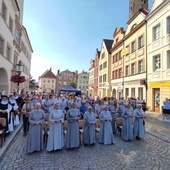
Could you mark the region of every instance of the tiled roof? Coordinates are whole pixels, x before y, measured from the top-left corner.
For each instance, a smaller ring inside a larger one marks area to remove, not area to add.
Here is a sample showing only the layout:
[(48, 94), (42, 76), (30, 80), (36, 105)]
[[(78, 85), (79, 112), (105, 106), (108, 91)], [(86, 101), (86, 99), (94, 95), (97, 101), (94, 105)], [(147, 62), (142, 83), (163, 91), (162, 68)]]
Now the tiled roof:
[(51, 68), (50, 70), (46, 70), (40, 77), (41, 78), (51, 78), (55, 79), (56, 77), (52, 71), (51, 72)]
[(110, 52), (110, 50), (112, 46), (113, 40), (103, 39), (104, 42), (106, 46), (108, 52)]

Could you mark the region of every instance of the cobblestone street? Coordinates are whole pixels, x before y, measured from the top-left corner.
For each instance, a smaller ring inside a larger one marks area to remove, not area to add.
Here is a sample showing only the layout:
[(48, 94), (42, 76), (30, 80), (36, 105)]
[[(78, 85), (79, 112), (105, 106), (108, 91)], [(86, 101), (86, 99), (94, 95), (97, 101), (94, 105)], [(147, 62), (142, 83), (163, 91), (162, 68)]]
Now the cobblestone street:
[[(22, 130), (20, 130), (7, 151), (4, 155), (4, 157), (0, 163), (0, 169), (5, 170), (21, 169), (23, 170), (40, 169), (45, 170), (49, 169), (62, 170), (70, 170), (68, 169), (77, 170), (83, 170), (87, 169), (92, 170), (111, 170), (113, 169), (138, 170), (142, 169), (147, 170), (169, 170), (170, 164), (170, 143), (166, 140), (159, 138), (159, 131), (157, 131), (157, 138), (151, 130), (156, 126), (161, 128), (161, 122), (159, 125), (159, 120), (155, 120), (150, 118), (145, 121), (149, 124), (146, 125), (147, 131), (149, 131), (144, 139), (140, 141), (136, 140), (129, 142), (125, 142), (121, 140), (118, 132), (116, 137), (115, 135), (115, 145), (104, 145), (96, 143), (95, 147), (84, 147), (83, 145), (78, 149), (74, 151), (68, 151), (64, 149), (60, 151), (49, 153), (44, 149), (44, 151), (31, 154), (26, 154), (25, 152), (26, 140), (23, 136)], [(169, 128), (169, 121), (167, 125)]]

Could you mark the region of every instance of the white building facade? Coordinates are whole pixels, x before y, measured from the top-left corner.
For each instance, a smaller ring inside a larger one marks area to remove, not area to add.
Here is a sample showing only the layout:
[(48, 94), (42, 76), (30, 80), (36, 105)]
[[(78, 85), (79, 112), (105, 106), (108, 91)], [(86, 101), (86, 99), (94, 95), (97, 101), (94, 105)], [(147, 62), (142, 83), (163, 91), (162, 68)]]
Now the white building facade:
[(31, 57), (33, 50), (27, 33), (26, 28), (22, 25), (23, 23), (23, 10), (24, 0), (7, 0), (9, 1), (0, 0), (0, 62), (0, 90), (5, 90), (7, 95), (8, 94), (14, 91), (17, 87), (17, 83), (14, 83), (10, 81), (11, 76), (15, 74), (17, 74), (16, 65), (19, 61), (21, 61), (23, 65), (23, 70), (20, 74), (25, 77), (27, 82), (21, 83), (19, 88), (22, 89), (29, 90), (29, 79), (31, 64)]

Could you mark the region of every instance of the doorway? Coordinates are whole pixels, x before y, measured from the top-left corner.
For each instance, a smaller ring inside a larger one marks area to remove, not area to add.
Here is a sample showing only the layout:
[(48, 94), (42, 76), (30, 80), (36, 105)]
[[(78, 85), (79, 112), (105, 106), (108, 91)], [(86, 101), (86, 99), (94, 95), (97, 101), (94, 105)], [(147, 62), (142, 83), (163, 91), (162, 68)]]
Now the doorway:
[(7, 96), (9, 93), (8, 89), (9, 89), (8, 81), (7, 72), (4, 70), (6, 69), (0, 68), (0, 81), (1, 79), (0, 84), (0, 90), (4, 90)]
[(161, 100), (160, 95), (160, 88), (154, 88), (153, 91), (153, 110), (158, 113), (160, 113), (160, 109), (161, 111), (160, 106), (160, 98)]

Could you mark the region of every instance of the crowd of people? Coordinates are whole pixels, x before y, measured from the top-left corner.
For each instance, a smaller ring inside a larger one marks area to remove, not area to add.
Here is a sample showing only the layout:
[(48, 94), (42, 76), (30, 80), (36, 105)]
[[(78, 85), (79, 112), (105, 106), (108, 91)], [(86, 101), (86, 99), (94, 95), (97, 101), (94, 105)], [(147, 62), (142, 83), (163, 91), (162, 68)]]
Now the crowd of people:
[[(145, 126), (144, 119), (145, 117), (146, 103), (139, 100), (139, 99), (130, 98), (126, 101), (123, 97), (118, 100), (114, 97), (101, 99), (98, 97), (95, 99), (90, 95), (75, 96), (74, 94), (64, 94), (60, 95), (54, 94), (36, 94), (25, 92), (27, 93), (22, 92), (19, 96), (16, 92), (9, 96), (9, 98), (5, 95), (1, 95), (0, 108), (0, 117), (4, 117), (7, 123), (6, 130), (6, 134), (13, 130), (14, 126), (19, 124), (22, 114), (23, 122), (23, 136), (27, 137), (26, 152), (31, 153), (35, 151), (40, 151), (44, 149), (43, 130), (42, 126), (45, 120), (45, 114), (49, 114), (48, 122), (50, 122), (49, 136), (48, 137), (46, 150), (50, 152), (50, 151), (59, 150), (65, 147), (65, 148), (69, 150), (73, 150), (80, 147), (80, 141), (79, 122), (82, 118), (84, 120), (83, 135), (83, 140), (84, 146), (94, 146), (96, 142), (96, 133), (95, 129), (97, 120), (101, 121), (100, 122), (100, 130), (98, 140), (98, 142), (105, 145), (110, 144), (114, 144), (115, 122), (115, 114), (117, 113), (119, 118), (120, 117), (124, 119), (122, 127), (121, 139), (125, 141), (132, 141), (135, 137), (139, 140), (145, 137)], [(67, 130), (66, 137), (64, 135), (64, 131), (63, 127), (64, 121), (68, 122), (67, 126)]]

